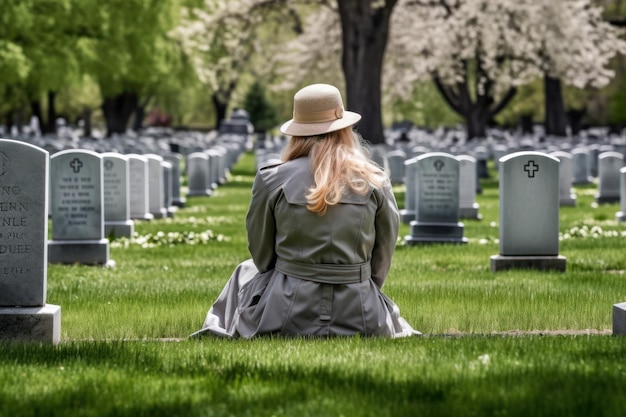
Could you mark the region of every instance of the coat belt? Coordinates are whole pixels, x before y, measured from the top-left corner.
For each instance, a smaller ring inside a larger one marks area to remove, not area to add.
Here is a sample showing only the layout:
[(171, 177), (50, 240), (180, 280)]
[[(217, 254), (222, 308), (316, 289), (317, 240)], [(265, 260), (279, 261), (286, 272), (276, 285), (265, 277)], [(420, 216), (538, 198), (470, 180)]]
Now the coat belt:
[(360, 282), (371, 278), (371, 267), (369, 262), (357, 264), (319, 264), (305, 263), (293, 261), (287, 261), (281, 258), (278, 258), (275, 265), (276, 269), (286, 275), (292, 276), (297, 278), (321, 283), (338, 284), (347, 284)]

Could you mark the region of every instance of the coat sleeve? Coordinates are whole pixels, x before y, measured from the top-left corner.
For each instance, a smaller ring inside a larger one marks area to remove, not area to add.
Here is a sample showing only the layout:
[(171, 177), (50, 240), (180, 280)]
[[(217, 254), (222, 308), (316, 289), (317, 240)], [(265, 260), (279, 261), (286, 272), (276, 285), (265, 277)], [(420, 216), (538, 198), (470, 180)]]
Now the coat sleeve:
[(400, 219), (399, 213), (396, 201), (390, 184), (386, 183), (380, 190), (375, 190), (374, 194), (378, 200), (378, 209), (375, 218), (375, 241), (373, 249), (371, 262), (372, 274), (372, 279), (377, 286), (382, 287), (386, 279), (391, 266), (391, 261), (395, 248), (398, 235)]
[(276, 229), (273, 208), (269, 200), (269, 192), (260, 172), (258, 172), (253, 185), (250, 203), (246, 218), (246, 225), (248, 241), (248, 248), (255, 264), (259, 272), (265, 272), (273, 268), (276, 260), (275, 247)]

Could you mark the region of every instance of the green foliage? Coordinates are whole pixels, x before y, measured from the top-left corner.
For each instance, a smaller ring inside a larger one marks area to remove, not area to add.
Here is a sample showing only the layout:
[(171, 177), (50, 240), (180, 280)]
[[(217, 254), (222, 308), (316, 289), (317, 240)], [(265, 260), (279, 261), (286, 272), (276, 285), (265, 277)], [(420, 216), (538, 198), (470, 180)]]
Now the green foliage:
[(395, 122), (408, 120), (419, 126), (430, 128), (436, 128), (442, 126), (455, 126), (462, 122), (462, 118), (449, 107), (441, 96), (432, 82), (420, 82), (414, 90), (414, 93), (410, 99), (406, 100), (398, 100), (394, 102), (384, 110), (384, 119), (386, 123), (390, 125)]
[(243, 108), (248, 111), (250, 115), (250, 120), (257, 132), (264, 132), (273, 129), (279, 121), (277, 112), (274, 106), (267, 98), (265, 88), (259, 81), (255, 81), (249, 89), (244, 99)]

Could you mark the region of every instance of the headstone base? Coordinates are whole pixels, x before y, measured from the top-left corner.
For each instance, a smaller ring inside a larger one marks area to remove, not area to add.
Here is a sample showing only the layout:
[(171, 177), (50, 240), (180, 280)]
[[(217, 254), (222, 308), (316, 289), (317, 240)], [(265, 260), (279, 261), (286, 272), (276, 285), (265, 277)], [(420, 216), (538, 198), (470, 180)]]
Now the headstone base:
[(61, 312), (61, 307), (56, 305), (46, 304), (45, 306), (24, 308), (22, 307), (0, 307), (0, 342), (7, 342), (12, 341), (50, 343), (55, 345), (60, 342)]
[(205, 190), (189, 190), (188, 194), (187, 192), (187, 197), (207, 196), (211, 196), (213, 193), (211, 189), (207, 189)]
[(405, 224), (409, 224), (410, 222), (415, 220), (415, 211), (413, 210), (409, 210), (403, 209), (399, 211), (401, 222)]
[(150, 213), (145, 213), (143, 214), (131, 214), (131, 219), (136, 220), (145, 220), (149, 221), (154, 219), (154, 216)]
[(174, 198), (172, 202), (173, 205), (178, 207), (180, 208), (185, 207), (186, 203), (186, 199), (183, 197), (177, 197), (179, 198)]
[(596, 195), (595, 199), (598, 204), (606, 204), (619, 203), (620, 201), (620, 197), (619, 195), (615, 196), (604, 196)]
[(102, 239), (98, 240), (67, 240), (69, 241), (52, 240), (48, 241), (48, 262), (62, 264), (92, 264), (111, 265), (109, 258), (109, 243), (108, 239)]
[(162, 208), (157, 211), (151, 212), (151, 215), (152, 213), (154, 219), (160, 219), (167, 218), (168, 216), (168, 212), (166, 208)]
[(167, 217), (169, 218), (173, 218), (179, 207), (174, 205), (167, 207), (166, 212), (167, 210)]
[(626, 335), (626, 302), (622, 303), (614, 304), (612, 313), (613, 319), (613, 335)]
[(577, 205), (577, 198), (575, 194), (573, 194), (569, 196), (563, 196), (559, 198), (559, 205), (562, 207), (566, 206), (573, 207)]
[(459, 218), (464, 219), (474, 219), (478, 220), (482, 219), (482, 215), (478, 212), (479, 208), (479, 204), (478, 203), (474, 203), (472, 207), (459, 207)]
[(131, 219), (126, 221), (113, 221), (109, 222), (105, 221), (105, 236), (110, 237), (110, 236), (117, 237), (132, 237), (134, 230), (134, 223)]
[(621, 222), (626, 221), (626, 212), (622, 211), (617, 211), (615, 215), (616, 219)]
[(524, 269), (547, 270), (554, 270), (562, 272), (566, 271), (566, 257), (560, 255), (554, 256), (513, 256), (493, 255), (491, 258), (491, 271), (494, 272), (512, 269)]
[(468, 242), (468, 238), (463, 237), (464, 224), (459, 222), (455, 223), (442, 223), (430, 222), (410, 221), (410, 235), (405, 236), (404, 241), (410, 245), (426, 243), (459, 243), (464, 244)]

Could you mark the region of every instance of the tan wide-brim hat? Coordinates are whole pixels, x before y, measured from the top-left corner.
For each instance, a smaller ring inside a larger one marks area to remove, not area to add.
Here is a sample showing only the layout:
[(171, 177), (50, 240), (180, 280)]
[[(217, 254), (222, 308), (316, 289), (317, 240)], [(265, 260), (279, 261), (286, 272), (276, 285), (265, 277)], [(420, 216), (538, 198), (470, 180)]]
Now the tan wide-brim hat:
[(299, 90), (294, 96), (294, 101), (293, 118), (282, 125), (280, 131), (284, 134), (294, 136), (315, 136), (339, 130), (354, 125), (361, 119), (361, 115), (357, 113), (345, 110), (340, 92), (336, 87), (326, 84), (313, 84)]

